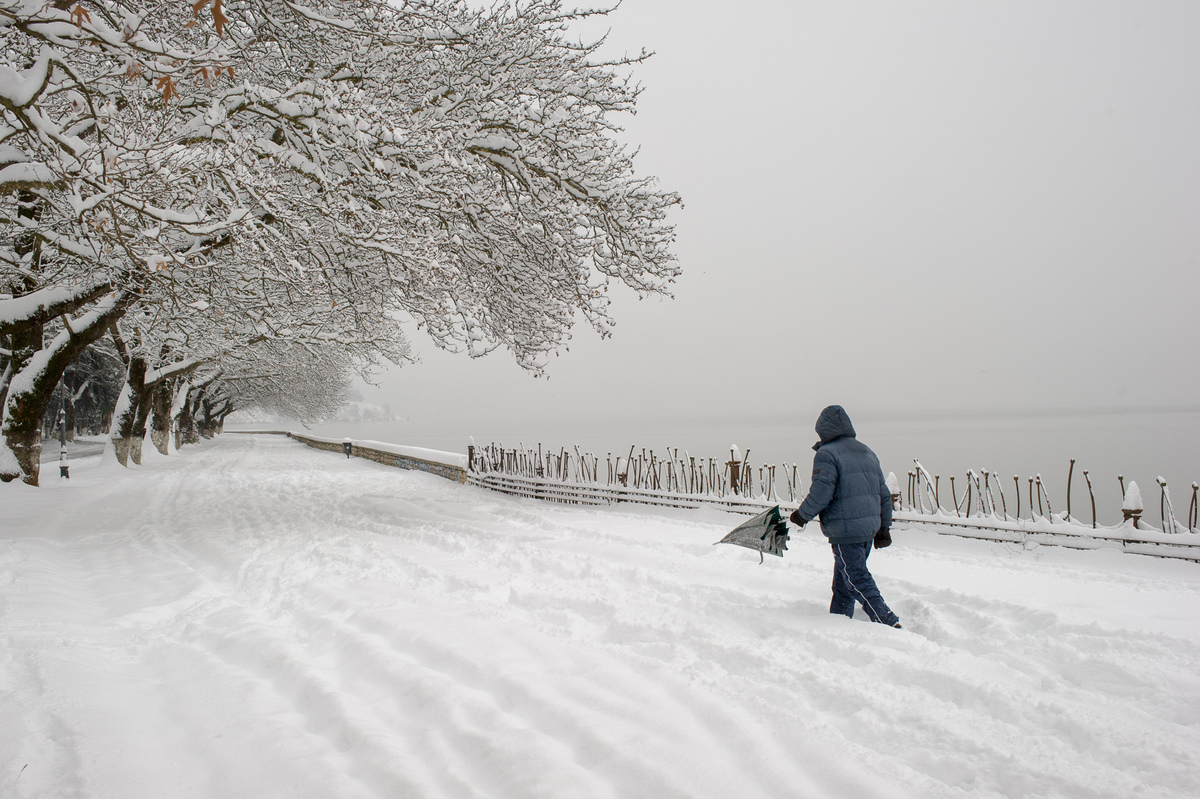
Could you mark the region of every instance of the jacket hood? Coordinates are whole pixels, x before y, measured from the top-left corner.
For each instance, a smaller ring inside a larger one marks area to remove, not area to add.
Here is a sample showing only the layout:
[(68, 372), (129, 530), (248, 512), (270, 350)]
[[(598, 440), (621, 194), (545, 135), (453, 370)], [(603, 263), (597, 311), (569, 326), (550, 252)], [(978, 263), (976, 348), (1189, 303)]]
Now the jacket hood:
[(841, 437), (849, 437), (854, 438), (856, 434), (848, 415), (840, 405), (832, 405), (825, 408), (819, 416), (814, 429), (820, 437), (820, 441), (813, 446), (814, 451), (821, 446)]

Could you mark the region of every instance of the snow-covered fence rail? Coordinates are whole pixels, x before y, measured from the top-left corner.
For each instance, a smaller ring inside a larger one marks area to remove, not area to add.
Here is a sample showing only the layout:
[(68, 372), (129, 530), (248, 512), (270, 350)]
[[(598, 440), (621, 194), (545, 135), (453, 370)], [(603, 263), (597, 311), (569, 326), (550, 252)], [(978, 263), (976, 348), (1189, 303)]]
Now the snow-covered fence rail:
[[(539, 446), (537, 450), (522, 448), (507, 449), (497, 443), (481, 448), (470, 445), (468, 454), (470, 468), (467, 482), (505, 493), (550, 501), (583, 504), (633, 503), (692, 508), (707, 505), (752, 515), (775, 505), (796, 507), (800, 487), (796, 465), (753, 467), (748, 463), (749, 449), (743, 456), (737, 447), (731, 447), (729, 461), (720, 464), (716, 459), (699, 459), (671, 447), (661, 456), (654, 451), (632, 447), (625, 458), (608, 455), (602, 467), (599, 457), (578, 448), (551, 450)], [(783, 474), (783, 492), (777, 485), (777, 476)]]
[[(495, 444), (480, 448), (469, 447), (468, 483), (506, 493), (548, 501), (595, 505), (628, 502), (680, 507), (721, 506), (731, 511), (752, 514), (777, 504), (787, 511), (795, 507), (802, 494), (797, 465), (751, 467), (735, 446), (725, 464), (668, 449), (665, 456), (633, 448), (625, 458), (608, 456), (604, 460), (577, 447), (556, 449), (505, 448)], [(1025, 519), (1020, 501), (1014, 500), (1012, 506), (990, 471), (968, 472), (962, 497), (951, 479), (954, 509), (943, 508), (940, 476), (931, 474), (916, 460), (905, 496), (892, 473), (887, 478), (892, 491), (895, 523), (902, 526), (919, 525), (939, 533), (1023, 545), (1053, 545), (1084, 549), (1117, 548), (1127, 552), (1200, 561), (1200, 513), (1196, 508), (1197, 484), (1193, 484), (1192, 506), (1186, 528), (1175, 519), (1166, 482), (1159, 478), (1164, 529), (1154, 528), (1142, 519), (1142, 502), (1136, 483), (1121, 483), (1125, 498), (1122, 522), (1109, 526), (1096, 523), (1091, 480), (1085, 470), (1092, 512), (1090, 525), (1073, 517), (1069, 497), (1066, 510), (1054, 514), (1049, 493), (1039, 475), (1029, 479), (1030, 500)], [(783, 486), (775, 485), (781, 475)]]
[(289, 433), (289, 437), (314, 448), (341, 453), (349, 457), (361, 457), (389, 466), (431, 473), (461, 483), (467, 482), (467, 457), (461, 454), (366, 440), (332, 439)]
[(496, 473), (572, 485), (586, 485), (610, 489), (645, 491), (657, 494), (688, 496), (693, 500), (729, 502), (737, 506), (751, 500), (753, 506), (795, 503), (801, 494), (797, 465), (764, 465), (756, 469), (749, 463), (749, 449), (743, 455), (736, 446), (730, 448), (730, 459), (724, 463), (712, 458), (697, 458), (684, 451), (668, 447), (664, 454), (631, 445), (628, 455), (614, 458), (610, 452), (602, 465), (598, 457), (577, 447), (554, 449), (517, 447), (509, 450), (495, 443), (479, 449), (472, 444), (468, 451), (471, 473), (484, 475)]
[(894, 523), (900, 525), (919, 525), (927, 527), (938, 533), (1025, 545), (1042, 544), (1081, 549), (1117, 548), (1126, 552), (1189, 560), (1200, 562), (1200, 534), (1195, 532), (1165, 533), (1155, 528), (1142, 525), (1135, 527), (1131, 521), (1112, 526), (1092, 526), (1072, 520), (1056, 520), (1040, 517), (1034, 520), (1006, 518), (996, 515), (958, 516), (944, 512), (894, 511)]
[(756, 514), (778, 503), (729, 495), (723, 498), (691, 495), (682, 493), (610, 486), (571, 483), (545, 478), (533, 478), (497, 473), (469, 472), (466, 480), (470, 484), (517, 496), (571, 504), (606, 505), (624, 502), (671, 507), (693, 508), (712, 504), (737, 513)]
[[(687, 508), (713, 506), (750, 516), (777, 504), (788, 513), (803, 495), (797, 465), (750, 467), (749, 456), (732, 447), (729, 462), (698, 458), (671, 448), (661, 457), (653, 451), (632, 449), (626, 457), (601, 459), (576, 447), (554, 450), (471, 445), (466, 455), (372, 441), (324, 438), (288, 432), (288, 436), (311, 447), (367, 459), (390, 466), (428, 472), (453, 480), (516, 496), (568, 504), (601, 505), (628, 503)], [(1028, 478), (1029, 506), (1015, 498), (1011, 504), (993, 473), (968, 471), (962, 496), (951, 479), (952, 508), (944, 507), (940, 478), (915, 461), (906, 493), (902, 493), (894, 474), (889, 474), (896, 526), (921, 526), (938, 533), (1020, 545), (1053, 545), (1081, 549), (1111, 548), (1133, 553), (1200, 562), (1200, 512), (1197, 508), (1198, 485), (1194, 483), (1187, 528), (1176, 519), (1165, 480), (1159, 477), (1161, 530), (1142, 520), (1143, 505), (1137, 483), (1120, 481), (1124, 494), (1123, 519), (1114, 525), (1097, 524), (1091, 481), (1087, 478), (1092, 516), (1090, 524), (1076, 519), (1069, 507), (1055, 514), (1049, 494), (1040, 476)]]
[[(1187, 527), (1176, 518), (1166, 480), (1159, 476), (1161, 529), (1143, 520), (1144, 506), (1136, 481), (1126, 485), (1123, 475), (1118, 475), (1123, 497), (1121, 522), (1111, 525), (1098, 524), (1093, 483), (1087, 470), (1081, 471), (1088, 491), (1090, 522), (1077, 519), (1072, 508), (1072, 485), (1075, 461), (1071, 460), (1068, 472), (1065, 509), (1056, 512), (1041, 473), (1027, 478), (1023, 487), (1020, 477), (1014, 474), (1011, 505), (999, 475), (986, 469), (966, 471), (961, 497), (953, 475), (949, 479), (950, 496), (946, 498), (939, 477), (914, 460), (914, 468), (908, 472), (907, 492), (902, 494), (894, 475), (889, 475), (897, 522), (924, 525), (943, 533), (1017, 543), (1039, 543), (1087, 549), (1120, 548), (1129, 552), (1200, 561), (1200, 514), (1197, 510), (1198, 483), (1193, 482)], [(945, 507), (945, 498), (952, 507)]]

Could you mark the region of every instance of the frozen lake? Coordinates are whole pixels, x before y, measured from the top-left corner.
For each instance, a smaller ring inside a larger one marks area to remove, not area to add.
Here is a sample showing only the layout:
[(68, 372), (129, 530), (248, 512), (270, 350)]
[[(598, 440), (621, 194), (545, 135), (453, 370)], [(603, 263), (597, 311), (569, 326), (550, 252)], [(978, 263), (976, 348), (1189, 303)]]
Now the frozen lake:
[[(1186, 519), (1192, 481), (1200, 479), (1200, 409), (1158, 411), (1027, 413), (980, 415), (861, 415), (848, 408), (861, 440), (876, 450), (886, 471), (894, 471), (902, 482), (915, 457), (932, 473), (940, 474), (948, 493), (948, 475), (957, 475), (960, 488), (966, 469), (987, 469), (1002, 476), (1002, 487), (1012, 501), (1013, 475), (1019, 475), (1025, 497), (1027, 478), (1040, 473), (1053, 502), (1065, 504), (1069, 459), (1076, 458), (1071, 510), (1077, 518), (1090, 519), (1087, 490), (1081, 470), (1088, 469), (1096, 489), (1098, 514), (1101, 522), (1119, 520), (1120, 490), (1117, 475), (1137, 481), (1145, 498), (1148, 519), (1158, 524), (1159, 492), (1154, 479), (1161, 474), (1169, 483), (1177, 514)], [(512, 447), (521, 443), (555, 449), (576, 444), (600, 457), (626, 455), (631, 446), (661, 451), (674, 446), (697, 457), (727, 459), (731, 443), (750, 450), (751, 463), (799, 463), (805, 485), (811, 465), (812, 420), (788, 416), (736, 416), (700, 418), (682, 415), (672, 418), (433, 420), (408, 419), (385, 422), (330, 422), (312, 428), (317, 435), (372, 439), (465, 453), (470, 436), (480, 444), (496, 441)]]

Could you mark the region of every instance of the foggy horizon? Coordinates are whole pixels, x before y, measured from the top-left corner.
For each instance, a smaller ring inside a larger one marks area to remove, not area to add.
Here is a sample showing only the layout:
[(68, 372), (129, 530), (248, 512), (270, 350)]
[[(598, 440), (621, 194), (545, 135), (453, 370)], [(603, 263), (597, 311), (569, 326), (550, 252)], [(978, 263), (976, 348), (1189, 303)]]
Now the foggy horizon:
[[(631, 71), (643, 88), (637, 115), (620, 117), (638, 172), (681, 194), (684, 206), (672, 212), (681, 274), (672, 299), (639, 299), (622, 285), (611, 285), (613, 337), (603, 340), (581, 321), (568, 347), (548, 361), (546, 380), (525, 374), (503, 349), (477, 360), (440, 351), (418, 330), (411, 335), (420, 362), (386, 370), (364, 396), (416, 424), (473, 431), (588, 420), (751, 419), (783, 416), (806, 431), (823, 406), (841, 403), (855, 421), (1200, 412), (1200, 380), (1191, 350), (1200, 334), (1200, 103), (1193, 85), (1200, 68), (1200, 7), (1190, 4), (1085, 3), (861, 4), (750, 2), (737, 5), (663, 0), (627, 0), (614, 13), (573, 27), (585, 41), (610, 31), (605, 55), (656, 53)], [(1178, 435), (1144, 445), (1189, 465), (1187, 480), (1200, 476), (1200, 462)]]

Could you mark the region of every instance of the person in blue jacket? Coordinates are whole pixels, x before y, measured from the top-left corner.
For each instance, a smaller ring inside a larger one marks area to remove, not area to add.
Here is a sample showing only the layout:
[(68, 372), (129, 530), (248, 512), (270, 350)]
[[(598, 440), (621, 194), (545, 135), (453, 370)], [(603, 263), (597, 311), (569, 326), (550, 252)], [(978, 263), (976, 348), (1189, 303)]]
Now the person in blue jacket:
[(871, 449), (857, 440), (855, 431), (845, 410), (840, 405), (830, 405), (822, 411), (814, 428), (821, 439), (813, 447), (816, 452), (809, 494), (790, 516), (791, 521), (801, 527), (819, 515), (822, 531), (830, 543), (834, 558), (833, 595), (829, 612), (853, 617), (856, 602), (862, 604), (872, 621), (900, 628), (899, 619), (886, 603), (865, 563), (873, 545), (882, 548), (891, 543), (890, 528), (892, 517), (891, 495), (877, 457)]

